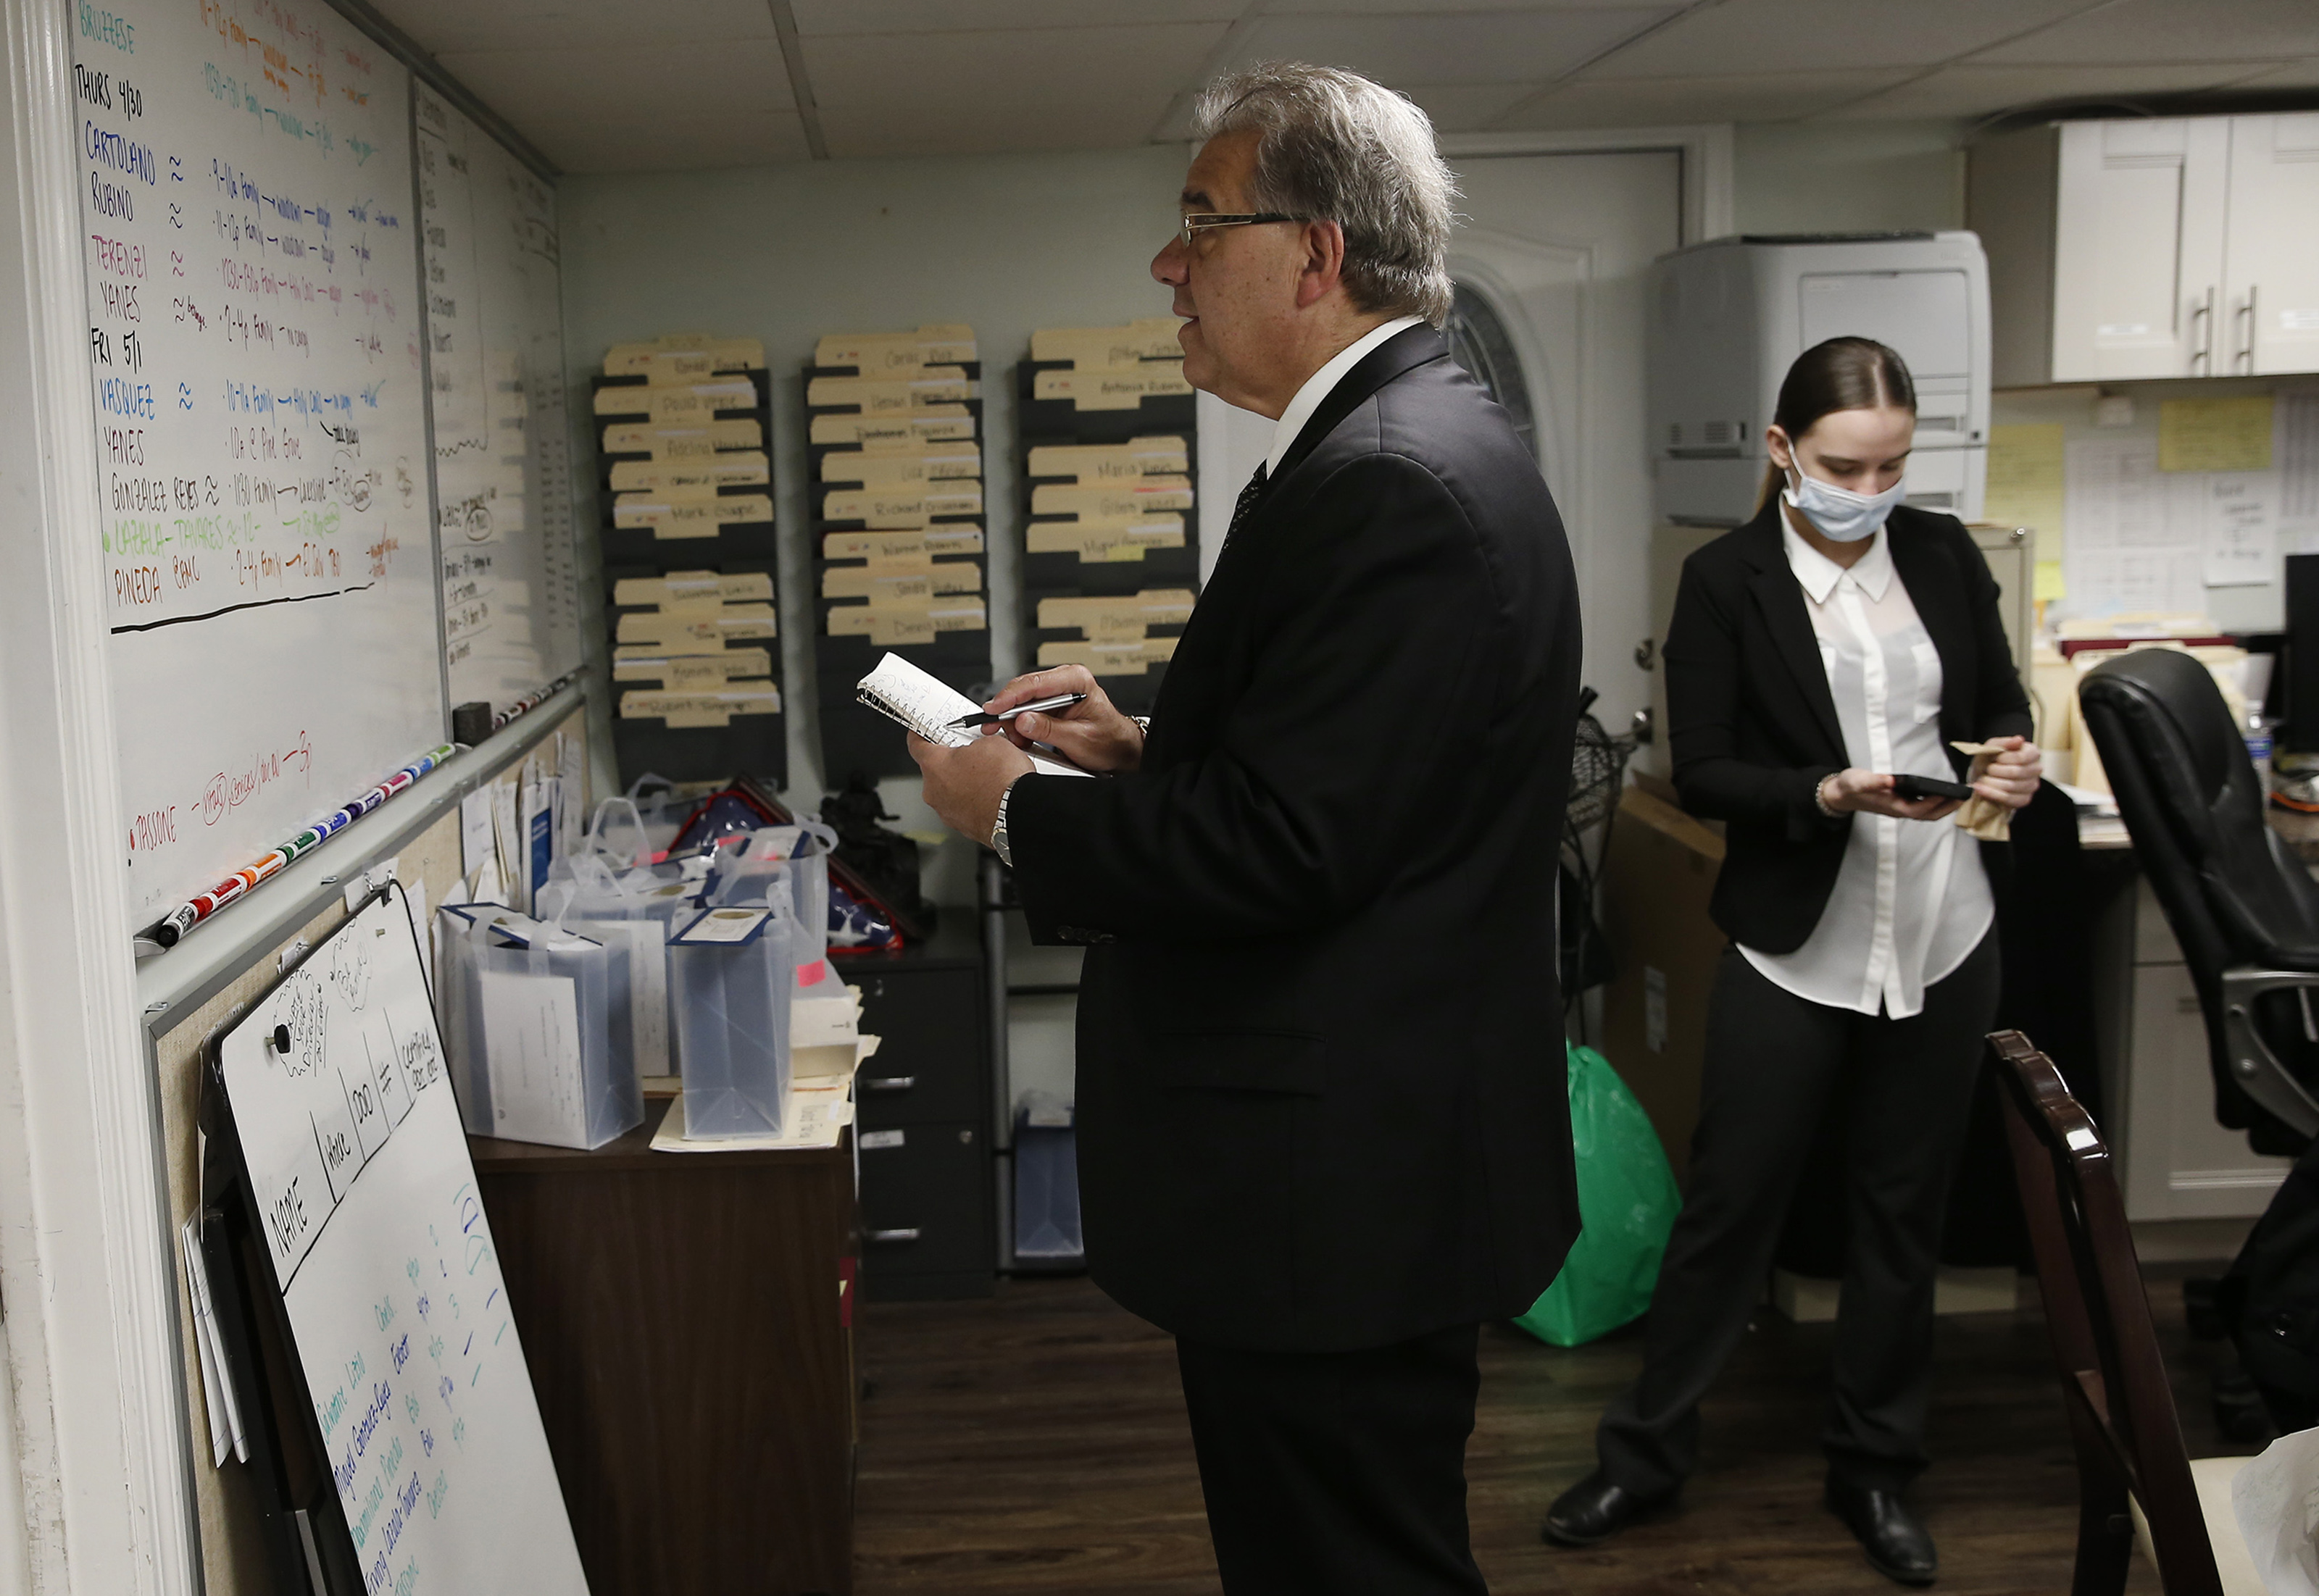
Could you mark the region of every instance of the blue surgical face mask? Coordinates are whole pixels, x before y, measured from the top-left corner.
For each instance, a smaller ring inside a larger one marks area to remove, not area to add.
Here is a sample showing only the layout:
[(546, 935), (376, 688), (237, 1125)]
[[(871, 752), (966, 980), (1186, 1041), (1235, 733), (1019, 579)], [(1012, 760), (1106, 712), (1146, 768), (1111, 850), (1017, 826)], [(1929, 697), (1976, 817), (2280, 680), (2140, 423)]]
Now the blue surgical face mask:
[(1880, 494), (1865, 495), (1820, 482), (1802, 473), (1800, 462), (1791, 467), (1796, 484), (1782, 489), (1782, 500), (1800, 512), (1815, 529), (1832, 541), (1848, 543), (1871, 537), (1884, 523), (1892, 507), (1901, 500), (1905, 484), (1899, 481)]

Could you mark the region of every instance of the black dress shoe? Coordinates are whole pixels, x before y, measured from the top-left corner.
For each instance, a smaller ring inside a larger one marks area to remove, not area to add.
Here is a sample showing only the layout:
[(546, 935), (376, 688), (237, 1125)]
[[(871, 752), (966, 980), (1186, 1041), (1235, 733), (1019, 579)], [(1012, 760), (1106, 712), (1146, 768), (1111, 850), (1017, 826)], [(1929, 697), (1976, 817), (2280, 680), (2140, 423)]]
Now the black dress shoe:
[(1672, 1497), (1643, 1498), (1613, 1483), (1598, 1469), (1562, 1493), (1551, 1506), (1542, 1526), (1541, 1536), (1546, 1542), (1569, 1547), (1586, 1547), (1605, 1540), (1663, 1507)]
[(1854, 1533), (1872, 1567), (1893, 1581), (1908, 1586), (1928, 1586), (1936, 1582), (1938, 1567), (1936, 1552), (1930, 1536), (1895, 1492), (1830, 1479), (1827, 1490), (1827, 1505)]

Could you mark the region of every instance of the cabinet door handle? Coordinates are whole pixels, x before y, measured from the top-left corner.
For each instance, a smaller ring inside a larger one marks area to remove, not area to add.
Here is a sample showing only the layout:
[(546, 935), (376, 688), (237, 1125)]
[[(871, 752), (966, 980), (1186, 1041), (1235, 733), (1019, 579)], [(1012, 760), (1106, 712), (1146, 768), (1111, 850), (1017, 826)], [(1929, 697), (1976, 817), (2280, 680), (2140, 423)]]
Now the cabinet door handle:
[(2214, 321), (2215, 290), (2210, 284), (2201, 302), (2192, 310), (2193, 323), (2200, 326), (2201, 334), (2191, 357), (2193, 375), (2210, 376), (2214, 374), (2212, 364), (2215, 340)]
[(2251, 284), (2248, 286), (2246, 301), (2235, 314), (2245, 318), (2246, 332), (2243, 345), (2234, 356), (2233, 371), (2239, 371), (2243, 361), (2243, 372), (2251, 375), (2255, 369), (2255, 347), (2258, 329), (2257, 307), (2259, 286)]
[(865, 1239), (872, 1243), (889, 1244), (914, 1242), (921, 1238), (921, 1230), (916, 1227), (885, 1229), (865, 1231)]
[(906, 1075), (891, 1077), (869, 1078), (864, 1083), (866, 1090), (880, 1092), (895, 1092), (911, 1090), (915, 1085), (915, 1076)]

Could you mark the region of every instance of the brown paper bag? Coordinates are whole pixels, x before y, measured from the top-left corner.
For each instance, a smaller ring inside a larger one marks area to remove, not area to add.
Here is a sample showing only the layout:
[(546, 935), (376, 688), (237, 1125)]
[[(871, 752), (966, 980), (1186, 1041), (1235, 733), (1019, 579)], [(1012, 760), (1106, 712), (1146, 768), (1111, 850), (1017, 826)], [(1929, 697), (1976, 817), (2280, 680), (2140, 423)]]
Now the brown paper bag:
[[(1966, 800), (1953, 816), (1955, 824), (1981, 841), (2008, 842), (2012, 809), (1976, 794)], [(1972, 758), (1967, 780), (1977, 781), (1998, 753), (2005, 751), (1999, 744), (1954, 742), (1951, 746)]]

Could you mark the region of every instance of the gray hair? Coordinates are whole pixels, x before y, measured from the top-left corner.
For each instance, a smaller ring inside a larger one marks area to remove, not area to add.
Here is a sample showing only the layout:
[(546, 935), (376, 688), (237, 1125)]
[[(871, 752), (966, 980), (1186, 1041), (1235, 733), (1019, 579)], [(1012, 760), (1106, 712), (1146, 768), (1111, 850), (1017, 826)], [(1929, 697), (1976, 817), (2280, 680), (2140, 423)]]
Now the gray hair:
[(1258, 133), (1254, 202), (1261, 209), (1339, 223), (1346, 239), (1342, 279), (1354, 305), (1365, 311), (1418, 315), (1439, 327), (1450, 311), (1453, 289), (1445, 260), (1457, 190), (1453, 176), (1439, 154), (1430, 118), (1406, 97), (1348, 70), (1296, 63), (1264, 63), (1226, 75), (1201, 92), (1193, 112), (1192, 136), (1202, 144), (1220, 136), (1253, 131)]

